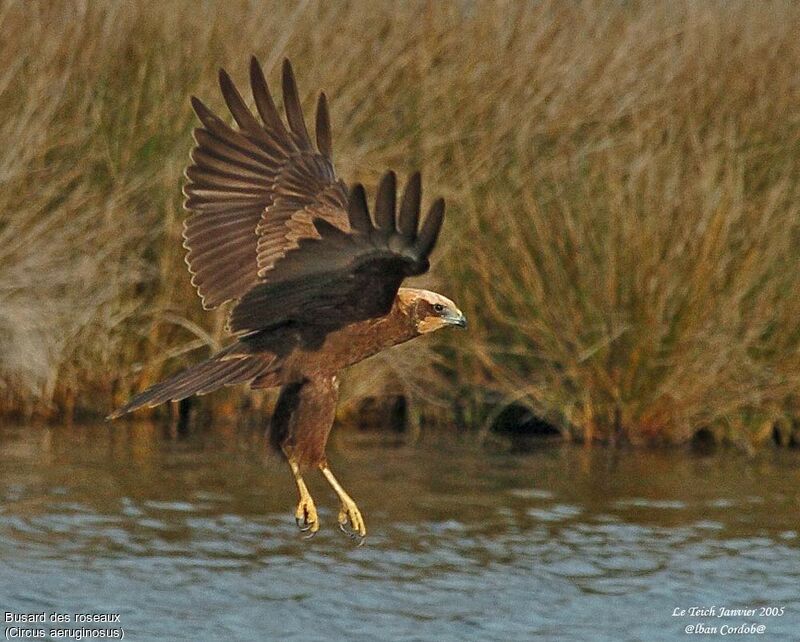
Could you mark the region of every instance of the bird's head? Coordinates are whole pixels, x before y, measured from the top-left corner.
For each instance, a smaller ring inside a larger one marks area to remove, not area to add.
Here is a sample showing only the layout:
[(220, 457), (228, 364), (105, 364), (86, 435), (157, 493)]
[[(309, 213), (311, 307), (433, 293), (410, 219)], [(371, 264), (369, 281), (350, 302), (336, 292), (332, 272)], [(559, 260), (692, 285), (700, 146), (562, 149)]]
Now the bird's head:
[(424, 334), (436, 331), (444, 327), (453, 326), (465, 328), (467, 324), (465, 316), (456, 306), (453, 301), (439, 294), (427, 290), (411, 288), (399, 288), (398, 298), (401, 309), (414, 321), (417, 332)]

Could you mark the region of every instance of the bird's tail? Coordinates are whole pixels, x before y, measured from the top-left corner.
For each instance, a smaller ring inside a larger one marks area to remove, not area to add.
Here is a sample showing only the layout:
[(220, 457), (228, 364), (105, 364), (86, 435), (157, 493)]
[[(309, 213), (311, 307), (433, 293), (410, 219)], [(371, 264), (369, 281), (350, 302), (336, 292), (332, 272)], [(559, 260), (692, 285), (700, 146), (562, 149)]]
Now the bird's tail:
[(231, 349), (224, 349), (206, 361), (190, 367), (136, 395), (123, 406), (109, 415), (107, 419), (114, 419), (142, 407), (153, 407), (167, 401), (178, 401), (193, 395), (202, 395), (213, 391), (223, 386), (249, 382), (270, 368), (271, 360), (260, 356), (236, 356)]

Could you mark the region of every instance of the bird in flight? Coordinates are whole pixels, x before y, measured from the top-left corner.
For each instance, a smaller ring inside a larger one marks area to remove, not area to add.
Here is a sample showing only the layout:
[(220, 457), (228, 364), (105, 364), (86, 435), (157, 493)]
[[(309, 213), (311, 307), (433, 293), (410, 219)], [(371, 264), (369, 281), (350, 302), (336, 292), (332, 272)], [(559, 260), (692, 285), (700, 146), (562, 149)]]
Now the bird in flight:
[(429, 290), (399, 287), (405, 278), (425, 273), (443, 222), (444, 199), (435, 200), (420, 225), (421, 181), (418, 171), (406, 181), (398, 207), (396, 175), (390, 171), (381, 178), (371, 216), (364, 188), (358, 183), (349, 190), (334, 173), (328, 104), (323, 92), (317, 102), (314, 145), (307, 129), (291, 64), (284, 60), (282, 76), (285, 123), (277, 109), (257, 59), (250, 60), (250, 83), (258, 117), (250, 110), (225, 70), (219, 72), (220, 89), (237, 127), (231, 127), (194, 96), (191, 103), (202, 125), (194, 130), (195, 145), (186, 171), (184, 241), (187, 265), (205, 310), (233, 301), (226, 327), (235, 340), (217, 354), (143, 391), (109, 417), (113, 419), (133, 410), (210, 392), (224, 386), (247, 383), (253, 389), (281, 387), (269, 428), (269, 444), (287, 458), (300, 496), (295, 515), (298, 527), (312, 537), (319, 529), (318, 512), (302, 476), (307, 469), (318, 468), (342, 502), (338, 518), (340, 529), (361, 543), (367, 533), (360, 510), (331, 472), (324, 451), (334, 421), (341, 370), (385, 349), (448, 326), (466, 327), (465, 317), (450, 299)]

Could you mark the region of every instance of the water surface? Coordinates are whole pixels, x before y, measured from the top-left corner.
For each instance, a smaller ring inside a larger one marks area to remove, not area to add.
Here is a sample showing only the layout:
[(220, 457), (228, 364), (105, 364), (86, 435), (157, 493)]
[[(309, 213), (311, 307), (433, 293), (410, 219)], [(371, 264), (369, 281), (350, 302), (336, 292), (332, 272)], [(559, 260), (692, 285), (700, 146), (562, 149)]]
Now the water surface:
[[(274, 640), (372, 639), (401, 640), (681, 640), (687, 625), (762, 624), (765, 633), (726, 638), (797, 639), (800, 623), (800, 459), (794, 451), (766, 452), (753, 459), (728, 451), (702, 457), (682, 452), (622, 452), (549, 444), (519, 454), (500, 447), (477, 447), (470, 438), (428, 438), (414, 444), (349, 434), (334, 434), (329, 451), (332, 467), (365, 514), (369, 536), (365, 546), (357, 548), (335, 528), (337, 508), (333, 494), (316, 474), (308, 478), (321, 515), (322, 529), (312, 541), (301, 540), (293, 522), (294, 488), (283, 462), (263, 456), (264, 440), (257, 431), (220, 426), (178, 435), (158, 425), (109, 425), (60, 427), (0, 426), (0, 610), (14, 612), (117, 613), (128, 640)], [(674, 609), (696, 606), (741, 608), (784, 607), (784, 616), (727, 618), (672, 616)]]

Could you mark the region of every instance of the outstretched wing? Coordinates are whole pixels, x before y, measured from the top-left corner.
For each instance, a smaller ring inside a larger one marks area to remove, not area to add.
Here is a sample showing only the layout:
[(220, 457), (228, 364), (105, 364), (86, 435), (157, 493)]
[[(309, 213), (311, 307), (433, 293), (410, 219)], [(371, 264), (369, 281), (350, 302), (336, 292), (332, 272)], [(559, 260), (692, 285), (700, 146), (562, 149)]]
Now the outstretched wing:
[(240, 298), (259, 281), (259, 274), (268, 270), (303, 238), (317, 236), (312, 220), (319, 218), (344, 229), (348, 226), (346, 188), (333, 171), (329, 115), (325, 95), (320, 93), (316, 116), (316, 150), (312, 144), (303, 116), (293, 71), (288, 61), (283, 64), (283, 99), (288, 128), (279, 115), (258, 62), (253, 57), (250, 68), (252, 93), (261, 122), (251, 112), (226, 72), (220, 69), (219, 78), (222, 95), (239, 128), (235, 130), (214, 114), (197, 98), (192, 97), (192, 105), (203, 126), (194, 130), (196, 145), (191, 154), (192, 164), (186, 169), (185, 207), (192, 212), (184, 224), (184, 246), (188, 251), (186, 258), (195, 285), (205, 308), (213, 308), (228, 300)]
[(444, 201), (440, 198), (433, 203), (420, 229), (419, 224), (421, 182), (419, 173), (415, 173), (409, 180), (404, 191), (398, 217), (396, 213), (396, 178), (392, 171), (382, 177), (376, 200), (374, 222), (370, 215), (363, 186), (357, 184), (350, 193), (347, 230), (335, 225), (321, 217), (312, 220), (316, 233), (313, 238), (304, 237), (265, 273), (265, 278), (244, 295), (232, 311), (228, 327), (234, 333), (246, 333), (290, 323), (301, 329), (313, 329), (327, 332), (353, 322), (381, 316), (388, 313), (402, 281), (406, 277), (424, 273), (429, 267), (429, 256), (436, 242), (443, 221)]

